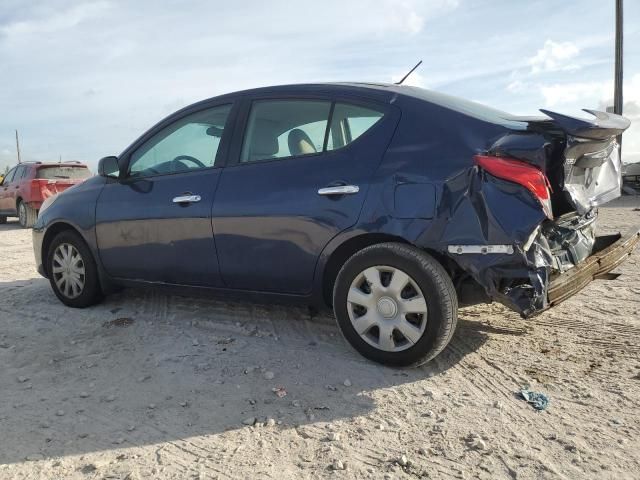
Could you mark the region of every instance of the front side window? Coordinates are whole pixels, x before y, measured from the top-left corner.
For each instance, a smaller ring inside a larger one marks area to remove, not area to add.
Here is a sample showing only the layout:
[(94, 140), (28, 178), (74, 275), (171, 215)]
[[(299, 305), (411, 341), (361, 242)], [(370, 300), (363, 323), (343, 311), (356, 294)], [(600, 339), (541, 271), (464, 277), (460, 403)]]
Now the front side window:
[(274, 101), (257, 101), (253, 103), (242, 148), (241, 162), (253, 162), (287, 157), (308, 155), (323, 151), (324, 140), (331, 107), (331, 103), (327, 101), (305, 100), (278, 100)]
[(26, 170), (24, 166), (18, 166), (16, 169), (15, 176), (14, 174), (13, 182), (19, 182), (22, 177), (24, 176), (25, 170)]
[(12, 180), (16, 172), (16, 167), (15, 167), (9, 171), (3, 181), (3, 184), (6, 185), (12, 182)]
[(371, 108), (336, 102), (332, 111), (331, 102), (315, 100), (269, 100), (253, 102), (248, 122), (241, 155), (241, 162), (253, 162), (281, 158), (303, 156), (341, 148), (351, 143), (375, 125), (384, 116), (383, 112)]
[(232, 105), (224, 105), (197, 112), (182, 118), (155, 135), (132, 154), (130, 162), (130, 176), (138, 177), (187, 172), (215, 166), (221, 139)]

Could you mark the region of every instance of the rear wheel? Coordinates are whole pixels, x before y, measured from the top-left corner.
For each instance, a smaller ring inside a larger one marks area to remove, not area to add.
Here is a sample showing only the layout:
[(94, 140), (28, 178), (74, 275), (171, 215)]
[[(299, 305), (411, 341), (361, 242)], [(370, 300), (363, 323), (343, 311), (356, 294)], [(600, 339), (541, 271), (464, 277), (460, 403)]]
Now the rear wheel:
[(51, 286), (55, 294), (65, 305), (76, 308), (82, 308), (90, 306), (99, 302), (102, 296), (98, 277), (96, 264), (88, 247), (83, 240), (77, 233), (70, 231), (63, 231), (56, 236), (51, 243), (47, 257), (47, 271)]
[(32, 228), (35, 223), (37, 219), (37, 211), (21, 200), (18, 205), (18, 216), (20, 225), (24, 228)]
[(430, 255), (410, 245), (394, 243), (387, 243), (367, 247), (350, 258), (339, 272), (334, 289), (334, 309), (338, 323), (347, 341), (365, 357), (380, 363), (399, 366), (418, 365), (428, 362), (444, 349), (452, 337), (457, 321), (457, 298), (452, 282), (443, 267)]
[(7, 222), (7, 217), (5, 216), (0, 216), (0, 224), (6, 224)]

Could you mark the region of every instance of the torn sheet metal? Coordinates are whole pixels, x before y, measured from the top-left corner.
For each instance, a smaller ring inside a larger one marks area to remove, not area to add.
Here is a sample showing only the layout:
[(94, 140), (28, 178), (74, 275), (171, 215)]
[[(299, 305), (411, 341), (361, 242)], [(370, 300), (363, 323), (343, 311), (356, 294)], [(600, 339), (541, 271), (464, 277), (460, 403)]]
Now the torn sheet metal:
[[(613, 140), (604, 146), (600, 143), (595, 143), (570, 137), (565, 155), (565, 189), (571, 198), (579, 213), (584, 214), (596, 207), (612, 200), (620, 196), (622, 184), (621, 163), (619, 148), (617, 142)], [(595, 152), (580, 154), (585, 148), (603, 148)]]
[(597, 219), (597, 212), (593, 210), (582, 216), (574, 212), (564, 215), (552, 222), (545, 223), (544, 233), (549, 245), (554, 260), (553, 265), (554, 269), (561, 273), (567, 271), (583, 261), (591, 255), (594, 245), (596, 237), (595, 223)]
[[(441, 228), (439, 233), (441, 241), (447, 240), (442, 249), (485, 290), (489, 297), (502, 303), (526, 317), (547, 307), (547, 290), (553, 259), (549, 246), (539, 226), (545, 221), (546, 217), (539, 204), (527, 190), (518, 185), (493, 177), (474, 167), (465, 174), (452, 179), (446, 183), (442, 205), (449, 209), (445, 216), (448, 220)], [(474, 252), (456, 253), (458, 246), (472, 246), (478, 249)], [(480, 246), (491, 247), (501, 246), (499, 250), (489, 254), (483, 252)], [(453, 247), (456, 251), (452, 252), (449, 247)]]
[[(588, 110), (595, 118), (591, 120), (580, 119), (542, 110), (549, 119), (527, 119), (528, 131), (511, 131), (493, 140), (486, 151), (497, 157), (512, 157), (537, 166), (549, 178), (555, 220), (546, 218), (539, 203), (522, 187), (499, 179), (475, 168), (447, 182), (446, 196), (449, 220), (440, 238), (448, 240), (443, 250), (484, 289), (489, 297), (528, 317), (548, 307), (548, 290), (552, 273), (562, 274), (585, 261), (594, 251), (596, 207), (620, 196), (621, 166), (617, 138), (629, 125), (629, 121), (622, 116)], [(499, 251), (495, 246), (512, 246), (512, 250)]]
[(631, 121), (619, 115), (585, 109), (586, 112), (592, 114), (595, 118), (591, 120), (572, 117), (545, 110), (540, 111), (552, 119), (555, 126), (561, 129), (566, 135), (566, 147), (564, 153), (564, 188), (579, 214), (585, 214), (594, 208), (620, 196), (622, 184), (622, 167), (619, 147), (616, 138), (629, 127)]

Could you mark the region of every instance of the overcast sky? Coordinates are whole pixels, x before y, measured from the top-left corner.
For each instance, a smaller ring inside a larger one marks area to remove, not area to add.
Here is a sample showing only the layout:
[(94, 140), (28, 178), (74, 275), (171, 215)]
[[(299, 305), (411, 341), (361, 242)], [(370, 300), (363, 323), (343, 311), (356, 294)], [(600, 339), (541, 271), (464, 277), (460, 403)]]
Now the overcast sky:
[[(395, 81), (421, 58), (424, 64), (408, 83), (471, 99), (517, 114), (535, 114), (540, 107), (575, 114), (582, 108), (603, 108), (613, 100), (614, 0), (556, 0), (517, 2), (510, 0), (385, 0), (250, 1), (182, 0), (152, 1), (0, 0), (0, 166), (15, 163), (15, 127), (19, 130), (24, 159), (46, 161), (81, 160), (95, 167), (98, 157), (120, 153), (129, 143), (164, 116), (194, 101), (239, 89), (276, 84), (321, 81)], [(625, 135), (624, 160), (640, 161), (640, 1), (625, 1), (625, 113), (636, 123)]]

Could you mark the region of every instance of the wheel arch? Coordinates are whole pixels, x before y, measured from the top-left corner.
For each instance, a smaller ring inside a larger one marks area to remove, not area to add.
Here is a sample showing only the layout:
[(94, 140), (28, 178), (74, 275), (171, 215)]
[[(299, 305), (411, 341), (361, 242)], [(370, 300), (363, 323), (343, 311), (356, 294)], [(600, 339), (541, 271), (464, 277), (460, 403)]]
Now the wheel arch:
[(78, 234), (82, 238), (85, 243), (87, 243), (82, 234), (78, 229), (69, 223), (65, 222), (58, 222), (49, 226), (46, 230), (43, 240), (41, 250), (42, 265), (48, 277), (49, 273), (47, 270), (47, 262), (46, 260), (51, 243), (58, 234), (64, 231), (72, 231)]
[(332, 309), (333, 288), (339, 271), (346, 261), (354, 254), (363, 249), (372, 245), (393, 242), (411, 245), (431, 255), (445, 270), (449, 275), (454, 284), (464, 273), (453, 260), (435, 249), (423, 246), (419, 246), (405, 238), (396, 235), (385, 233), (364, 233), (359, 235), (348, 238), (338, 245), (329, 255), (322, 268), (321, 287), (321, 300), (323, 305)]
[(384, 233), (364, 233), (347, 239), (338, 245), (329, 255), (323, 266), (321, 283), (322, 297), (323, 304), (328, 307), (332, 307), (333, 287), (339, 271), (346, 261), (353, 255), (364, 248), (372, 245), (390, 242), (394, 242), (410, 244), (407, 240), (401, 237)]

